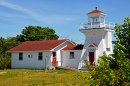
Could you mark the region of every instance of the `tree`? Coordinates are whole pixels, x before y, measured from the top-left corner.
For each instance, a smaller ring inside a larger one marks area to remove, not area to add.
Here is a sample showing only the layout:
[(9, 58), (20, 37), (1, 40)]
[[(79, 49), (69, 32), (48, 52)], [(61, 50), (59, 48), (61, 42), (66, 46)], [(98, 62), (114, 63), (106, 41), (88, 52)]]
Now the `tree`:
[(130, 18), (125, 18), (124, 20), (124, 24), (120, 25), (116, 25), (115, 28), (115, 33), (116, 41), (112, 42), (115, 44), (114, 50), (112, 56), (107, 56), (105, 53), (103, 56), (99, 57), (99, 65), (93, 66), (92, 66), (87, 63), (88, 67), (87, 65), (88, 69), (92, 72), (90, 72), (91, 76), (90, 80), (89, 78), (90, 84), (92, 86), (130, 86), (130, 53), (129, 55), (130, 49)]
[(15, 37), (11, 37), (6, 39), (2, 37), (0, 37), (0, 69), (6, 69), (11, 68), (11, 59), (9, 55), (9, 54), (6, 53), (7, 50), (17, 45), (17, 43)]
[(3, 47), (5, 42), (5, 39), (2, 37), (0, 37), (0, 53), (4, 52), (3, 51)]
[(11, 57), (9, 55), (5, 53), (6, 54), (0, 54), (0, 69), (7, 69), (11, 68)]
[(24, 27), (26, 28), (22, 30), (22, 34), (18, 35), (17, 36), (17, 40), (21, 42), (28, 41), (42, 40), (54, 40), (59, 38), (60, 37), (56, 34), (54, 29), (48, 27), (34, 26), (27, 26), (29, 27)]
[(118, 25), (118, 23), (115, 27), (115, 33), (116, 41), (112, 42), (115, 44), (114, 50), (114, 54), (115, 56), (113, 57), (117, 57), (117, 60), (121, 55), (121, 57), (128, 58), (130, 59), (130, 17), (127, 17), (126, 19), (125, 17), (124, 24)]
[(12, 48), (17, 45), (21, 43), (17, 41), (16, 42), (16, 37), (10, 37), (6, 39), (1, 37), (0, 38), (0, 54), (4, 54), (5, 52), (11, 48)]
[(16, 38), (17, 37), (7, 37), (9, 38), (5, 39), (5, 42), (3, 48), (4, 48), (4, 52), (5, 52), (10, 49), (20, 44), (19, 40), (18, 42)]

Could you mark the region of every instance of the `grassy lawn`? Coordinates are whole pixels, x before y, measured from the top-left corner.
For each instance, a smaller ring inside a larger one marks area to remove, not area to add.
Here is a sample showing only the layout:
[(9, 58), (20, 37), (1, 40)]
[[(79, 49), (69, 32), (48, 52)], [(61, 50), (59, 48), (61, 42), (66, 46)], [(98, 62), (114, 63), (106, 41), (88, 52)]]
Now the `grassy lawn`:
[(88, 72), (80, 72), (69, 70), (46, 70), (48, 71), (43, 70), (39, 70), (23, 69), (11, 69), (9, 70), (0, 70), (0, 86), (88, 86), (87, 82), (87, 78), (90, 76)]

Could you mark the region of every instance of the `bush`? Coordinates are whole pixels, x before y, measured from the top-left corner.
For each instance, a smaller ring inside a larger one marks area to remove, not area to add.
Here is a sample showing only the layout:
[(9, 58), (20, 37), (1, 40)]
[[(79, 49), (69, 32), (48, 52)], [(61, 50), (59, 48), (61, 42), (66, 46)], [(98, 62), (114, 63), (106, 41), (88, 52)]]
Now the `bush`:
[(99, 57), (99, 64), (101, 65), (92, 66), (88, 65), (88, 69), (90, 70), (91, 77), (89, 78), (89, 82), (91, 86), (129, 86), (130, 84), (130, 63), (129, 59), (125, 58), (121, 59), (123, 58), (119, 58), (117, 61), (117, 64), (119, 68), (117, 69), (113, 69), (111, 68), (111, 64), (115, 64), (111, 62), (116, 62), (112, 60), (115, 60), (110, 57), (105, 55), (101, 56), (103, 57)]
[(7, 69), (11, 68), (11, 57), (9, 55), (5, 54), (0, 54), (0, 69)]

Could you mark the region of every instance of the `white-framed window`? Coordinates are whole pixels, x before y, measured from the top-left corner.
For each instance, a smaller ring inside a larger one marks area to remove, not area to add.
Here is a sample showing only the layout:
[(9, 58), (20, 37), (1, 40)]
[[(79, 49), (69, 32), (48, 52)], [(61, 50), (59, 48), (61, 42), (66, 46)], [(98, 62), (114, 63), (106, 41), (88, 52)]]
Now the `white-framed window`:
[(43, 54), (44, 53), (40, 52), (38, 54), (38, 60), (42, 60), (43, 58)]
[(70, 52), (70, 59), (74, 59), (74, 52)]
[(19, 60), (23, 60), (23, 53), (19, 53)]

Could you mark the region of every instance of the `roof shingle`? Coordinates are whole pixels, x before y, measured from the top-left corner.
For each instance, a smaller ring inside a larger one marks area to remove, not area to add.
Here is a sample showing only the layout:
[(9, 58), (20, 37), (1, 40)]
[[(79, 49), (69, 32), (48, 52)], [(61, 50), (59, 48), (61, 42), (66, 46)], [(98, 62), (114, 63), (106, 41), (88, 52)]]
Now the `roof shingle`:
[(88, 13), (89, 14), (100, 13), (104, 13), (105, 15), (105, 13), (101, 11), (96, 9), (97, 10), (94, 10)]
[(28, 41), (21, 44), (7, 51), (7, 52), (20, 51), (31, 51), (44, 50), (50, 50), (54, 48), (64, 42), (68, 40), (44, 40), (42, 41)]

